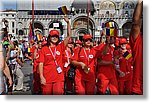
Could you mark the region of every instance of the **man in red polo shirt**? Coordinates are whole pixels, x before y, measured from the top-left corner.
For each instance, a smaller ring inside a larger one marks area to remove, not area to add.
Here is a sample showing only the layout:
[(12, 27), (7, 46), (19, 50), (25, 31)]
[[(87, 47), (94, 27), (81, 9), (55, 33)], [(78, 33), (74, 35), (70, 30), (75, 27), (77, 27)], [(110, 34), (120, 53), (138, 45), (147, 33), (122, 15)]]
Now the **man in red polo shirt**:
[(142, 95), (143, 93), (143, 36), (140, 30), (142, 30), (141, 27), (141, 18), (142, 14), (143, 2), (142, 0), (138, 0), (136, 7), (134, 11), (133, 17), (133, 21), (131, 22), (133, 22), (130, 34), (130, 42), (133, 58), (133, 77), (132, 92), (133, 94), (137, 94)]

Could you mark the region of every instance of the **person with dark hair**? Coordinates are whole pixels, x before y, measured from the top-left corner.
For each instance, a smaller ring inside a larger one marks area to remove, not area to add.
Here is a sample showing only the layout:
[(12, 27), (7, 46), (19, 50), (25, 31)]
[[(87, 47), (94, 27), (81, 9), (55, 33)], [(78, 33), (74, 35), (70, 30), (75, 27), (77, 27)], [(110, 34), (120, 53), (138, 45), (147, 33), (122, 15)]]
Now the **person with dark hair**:
[(97, 53), (97, 52), (92, 46), (93, 40), (91, 35), (89, 34), (85, 34), (83, 37), (83, 47), (80, 48), (80, 47), (74, 52), (74, 56), (72, 56), (72, 62), (71, 62), (75, 67), (76, 65), (76, 69), (75, 73), (76, 71), (75, 80), (75, 90), (76, 94), (81, 95), (93, 95), (95, 92), (95, 79), (96, 81), (95, 73), (96, 69), (95, 65), (95, 61)]
[(36, 45), (35, 44), (35, 48), (33, 52), (34, 52), (33, 55), (33, 64), (34, 62), (33, 67), (33, 94), (41, 94), (41, 90), (40, 77), (38, 68), (39, 66), (39, 55), (40, 51), (42, 48), (42, 41), (38, 41)]
[(133, 94), (137, 94), (142, 95), (143, 93), (143, 34), (141, 33), (142, 29), (141, 24), (142, 26), (141, 21), (141, 19), (143, 7), (143, 0), (138, 0), (136, 7), (134, 11), (132, 22), (132, 27), (130, 33), (130, 44), (132, 52), (133, 58), (133, 75), (132, 92)]
[(69, 40), (71, 36), (71, 29), (69, 21), (69, 19), (65, 16), (64, 20), (66, 21), (67, 25), (67, 36), (64, 41), (60, 42), (59, 37), (59, 31), (54, 29), (50, 31), (47, 40), (47, 46), (44, 46), (41, 50), (39, 56), (39, 71), (40, 77), (42, 88), (42, 94), (47, 95), (47, 94), (60, 95), (64, 94), (64, 80), (63, 63), (62, 61), (63, 53), (65, 50)]
[(66, 48), (65, 52), (63, 54), (64, 70), (65, 84), (65, 94), (74, 94), (74, 84), (73, 86), (74, 82), (75, 70), (74, 66), (69, 62), (71, 62), (71, 58), (74, 53), (74, 45), (73, 47), (74, 41), (73, 43), (72, 39), (70, 39)]
[(74, 45), (75, 49), (76, 49), (80, 47), (82, 47), (82, 42), (80, 40), (76, 40), (75, 43), (75, 47)]

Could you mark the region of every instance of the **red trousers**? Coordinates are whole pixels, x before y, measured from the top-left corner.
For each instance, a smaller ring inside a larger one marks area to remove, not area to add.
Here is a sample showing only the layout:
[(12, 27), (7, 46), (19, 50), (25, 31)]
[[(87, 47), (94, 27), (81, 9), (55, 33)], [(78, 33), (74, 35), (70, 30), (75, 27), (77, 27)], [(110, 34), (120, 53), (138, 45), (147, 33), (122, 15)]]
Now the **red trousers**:
[(127, 80), (125, 81), (118, 81), (119, 94), (122, 95), (131, 95), (132, 93), (131, 88), (132, 90), (132, 80)]
[(95, 82), (93, 81), (94, 82), (86, 81), (79, 79), (75, 78), (75, 90), (77, 95), (94, 95), (95, 87)]
[(98, 92), (101, 94), (105, 94), (106, 92), (107, 86), (110, 90), (112, 95), (118, 95), (119, 94), (118, 89), (118, 85), (116, 77), (108, 78), (106, 77), (102, 74), (98, 74), (98, 84), (97, 82)]
[(42, 85), (42, 94), (45, 95), (63, 95), (64, 91), (64, 82), (53, 82), (51, 83), (47, 83), (46, 85)]

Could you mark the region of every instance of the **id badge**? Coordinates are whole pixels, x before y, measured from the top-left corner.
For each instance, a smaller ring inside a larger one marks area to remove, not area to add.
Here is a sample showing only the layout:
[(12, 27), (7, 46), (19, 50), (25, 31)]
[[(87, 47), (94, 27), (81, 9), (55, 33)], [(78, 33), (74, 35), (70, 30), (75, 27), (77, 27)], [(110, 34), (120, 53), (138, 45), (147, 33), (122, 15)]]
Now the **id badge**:
[(62, 70), (60, 66), (56, 66), (58, 67), (56, 68), (58, 73), (61, 73), (62, 71)]
[(66, 62), (64, 66), (66, 68), (67, 68), (69, 64)]

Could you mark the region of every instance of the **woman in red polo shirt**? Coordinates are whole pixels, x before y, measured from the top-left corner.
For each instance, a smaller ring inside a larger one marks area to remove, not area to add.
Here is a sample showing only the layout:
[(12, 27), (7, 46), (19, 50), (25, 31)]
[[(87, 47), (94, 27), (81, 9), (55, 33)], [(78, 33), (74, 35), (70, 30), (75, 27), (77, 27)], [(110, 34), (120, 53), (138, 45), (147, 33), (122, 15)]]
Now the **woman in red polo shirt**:
[(62, 95), (64, 92), (64, 79), (63, 64), (62, 60), (64, 50), (65, 52), (65, 47), (68, 43), (69, 40), (71, 36), (71, 32), (69, 20), (66, 16), (64, 19), (66, 21), (67, 25), (67, 31), (68, 31), (66, 39), (60, 43), (59, 38), (59, 32), (56, 30), (51, 30), (48, 36), (47, 42), (47, 46), (43, 47), (40, 52), (39, 64), (39, 68), (40, 78), (42, 86), (42, 94), (47, 95), (47, 94)]
[(65, 80), (65, 88), (66, 86), (65, 90), (65, 94), (74, 94), (74, 84), (73, 86), (74, 82), (74, 77), (72, 76), (73, 74), (70, 75), (70, 74), (67, 73), (71, 71), (74, 72), (74, 70), (75, 70), (73, 65), (71, 64), (70, 63), (71, 59), (70, 59), (74, 53), (74, 45), (73, 47), (74, 42), (70, 39), (66, 48), (65, 52), (63, 54), (64, 70)]
[(73, 63), (76, 67), (75, 84), (75, 88), (76, 94), (83, 95), (85, 95), (94, 94), (95, 88), (95, 64), (94, 66), (95, 62), (96, 52), (94, 48), (91, 47), (92, 43), (92, 36), (89, 34), (85, 34), (83, 38), (83, 41), (84, 47), (76, 49), (76, 50), (72, 59), (72, 65)]

